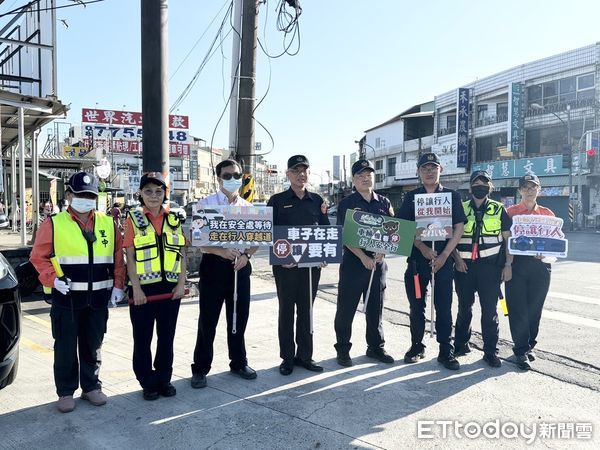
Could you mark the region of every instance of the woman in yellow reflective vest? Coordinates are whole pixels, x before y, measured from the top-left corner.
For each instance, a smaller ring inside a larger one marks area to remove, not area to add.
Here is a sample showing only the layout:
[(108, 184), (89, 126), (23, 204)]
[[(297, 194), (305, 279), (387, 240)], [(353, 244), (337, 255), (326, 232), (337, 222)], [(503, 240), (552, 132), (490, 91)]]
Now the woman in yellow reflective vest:
[[(158, 172), (151, 172), (141, 176), (140, 189), (140, 200), (142, 207), (129, 212), (125, 225), (124, 245), (127, 258), (127, 269), (130, 281), (129, 297), (130, 301), (130, 316), (133, 328), (134, 347), (133, 368), (136, 376), (143, 390), (143, 398), (147, 400), (156, 400), (159, 396), (170, 397), (176, 395), (176, 389), (170, 382), (172, 374), (173, 354), (173, 343), (180, 304), (180, 300), (184, 295), (186, 268), (185, 248), (186, 242), (178, 217), (173, 213), (168, 213), (163, 206), (167, 199), (167, 188), (163, 175)], [(157, 333), (157, 342), (156, 353), (153, 365), (151, 347), (152, 338), (155, 322)]]
[(505, 265), (506, 243), (510, 234), (511, 221), (502, 203), (488, 198), (494, 186), (490, 176), (486, 171), (478, 170), (470, 175), (470, 190), (473, 198), (462, 203), (467, 220), (463, 234), (455, 250), (455, 281), (458, 298), (458, 312), (455, 329), (455, 356), (461, 356), (470, 352), (469, 342), (471, 335), (472, 308), (477, 291), (481, 309), (481, 325), (483, 341), (483, 359), (490, 367), (501, 367), (501, 361), (498, 356), (499, 323), (497, 309), (501, 282), (510, 280), (511, 275), (510, 266)]

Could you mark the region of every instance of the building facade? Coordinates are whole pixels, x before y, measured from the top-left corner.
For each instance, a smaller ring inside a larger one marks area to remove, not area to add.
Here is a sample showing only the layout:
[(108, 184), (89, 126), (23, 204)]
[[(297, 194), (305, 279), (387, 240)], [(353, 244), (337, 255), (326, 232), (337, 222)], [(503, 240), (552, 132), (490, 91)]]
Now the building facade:
[(594, 226), (600, 213), (600, 197), (597, 155), (600, 138), (599, 127), (600, 90), (598, 81), (600, 76), (600, 43), (521, 65), (481, 79), (435, 96), (434, 102), (415, 106), (389, 121), (366, 131), (366, 154), (369, 158), (369, 147), (373, 147), (376, 170), (376, 189), (386, 192), (392, 197), (398, 197), (417, 184), (416, 163), (419, 154), (431, 150), (440, 156), (444, 169), (441, 182), (466, 194), (468, 190), (468, 175), (472, 170), (483, 169), (491, 173), (497, 190), (494, 195), (508, 205), (519, 201), (517, 189), (519, 176), (532, 173), (540, 177), (542, 184), (540, 203), (551, 208), (568, 223), (572, 220), (579, 226)]

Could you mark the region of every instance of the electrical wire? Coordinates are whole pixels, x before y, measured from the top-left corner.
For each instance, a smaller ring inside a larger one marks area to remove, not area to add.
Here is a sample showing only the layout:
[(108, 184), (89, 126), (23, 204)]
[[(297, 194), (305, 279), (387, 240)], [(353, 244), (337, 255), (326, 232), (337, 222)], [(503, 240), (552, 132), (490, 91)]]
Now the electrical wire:
[[(206, 65), (219, 48), (215, 46), (220, 37), (228, 17), (231, 13), (233, 5), (233, 1), (231, 1), (229, 7), (213, 40), (210, 45), (206, 54), (200, 65), (191, 80), (170, 108), (170, 112), (171, 112), (178, 108), (187, 97), (197, 81), (202, 71)], [(225, 36), (225, 38), (232, 33), (230, 29)], [(224, 39), (223, 37), (221, 40), (221, 46)]]
[[(38, 8), (32, 9), (32, 12), (36, 12), (56, 10), (66, 8), (81, 6), (87, 6), (85, 5), (106, 1), (104, 0), (90, 0), (88, 1), (83, 1), (76, 3), (66, 5), (50, 7), (51, 8)], [(0, 18), (10, 15), (19, 14), (28, 8), (39, 2), (39, 0), (33, 0), (22, 6), (8, 12), (0, 14)]]
[(196, 41), (192, 47), (170, 77), (169, 80), (171, 80), (177, 73), (190, 56), (194, 50), (208, 31), (213, 24), (224, 8), (229, 2), (231, 6), (231, 0), (227, 0), (222, 6), (201, 35)]

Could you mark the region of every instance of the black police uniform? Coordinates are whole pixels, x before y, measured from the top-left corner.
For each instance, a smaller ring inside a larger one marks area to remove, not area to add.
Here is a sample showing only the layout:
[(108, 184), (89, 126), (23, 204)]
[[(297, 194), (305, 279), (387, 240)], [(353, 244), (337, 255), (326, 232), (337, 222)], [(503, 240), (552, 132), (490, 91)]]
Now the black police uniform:
[[(484, 354), (496, 356), (498, 352), (497, 345), (499, 334), (499, 323), (497, 311), (497, 304), (500, 291), (501, 277), (505, 259), (505, 244), (501, 238), (493, 244), (486, 244), (482, 238), (479, 243), (479, 254), (473, 261), (472, 257), (463, 258), (467, 266), (467, 273), (455, 272), (456, 289), (458, 296), (458, 311), (455, 330), (455, 346), (457, 350), (469, 342), (471, 334), (472, 309), (476, 292), (478, 293), (481, 309), (481, 323), (484, 346)], [(484, 217), (485, 213), (491, 214), (494, 206), (487, 199), (477, 208), (471, 199), (470, 205), (476, 217)], [(510, 231), (512, 222), (503, 206), (500, 212), (500, 233)], [(498, 253), (488, 256), (482, 256), (480, 252), (487, 251), (491, 253), (499, 249)], [(478, 236), (477, 228), (484, 226), (476, 220), (474, 235)], [(465, 247), (472, 253), (472, 244)], [(459, 247), (464, 247), (459, 242)]]
[[(278, 331), (280, 348), (280, 356), (285, 362), (295, 358), (308, 363), (312, 360), (313, 342), (310, 330), (309, 278), (308, 270), (312, 270), (312, 297), (314, 303), (320, 278), (321, 268), (315, 267), (310, 269), (302, 268), (285, 268), (281, 266), (273, 266), (273, 270), (279, 303)], [(330, 225), (323, 203), (323, 199), (317, 194), (306, 191), (304, 196), (301, 200), (290, 187), (287, 191), (273, 195), (267, 205), (273, 207), (273, 217), (274, 225)], [(297, 307), (296, 330), (296, 338), (297, 350), (294, 342), (294, 307)]]
[[(408, 266), (404, 276), (406, 293), (410, 304), (410, 324), (412, 347), (424, 346), (422, 342), (424, 335), (426, 319), (425, 310), (426, 306), (425, 301), (428, 283), (430, 282), (432, 272), (430, 263), (414, 245), (411, 254), (407, 260)], [(454, 275), (454, 268), (453, 259), (450, 255), (442, 267), (435, 274), (434, 304), (436, 313), (436, 321), (435, 321), (437, 340), (440, 346), (440, 356), (446, 357), (452, 354), (453, 346), (451, 341), (452, 325), (451, 307), (453, 291), (452, 286)], [(434, 193), (452, 193), (452, 224), (465, 223), (466, 219), (460, 196), (456, 191), (446, 188), (439, 184)], [(415, 221), (414, 199), (416, 194), (424, 194), (428, 192), (423, 186), (407, 193), (402, 205), (396, 216), (401, 219)], [(421, 298), (417, 300), (415, 291), (414, 278), (415, 271), (419, 274)], [(448, 240), (435, 242), (435, 250), (438, 255), (445, 249)], [(426, 245), (431, 247), (431, 241), (422, 241)]]
[[(343, 259), (339, 269), (339, 279), (337, 307), (334, 325), (337, 341), (335, 345), (338, 355), (348, 356), (351, 346), (352, 323), (360, 298), (366, 295), (371, 274), (356, 255), (345, 247), (344, 250)], [(384, 261), (376, 265), (366, 311), (366, 337), (368, 349), (376, 352), (383, 348), (385, 343), (382, 325), (383, 302), (386, 285), (387, 263)], [(367, 201), (360, 193), (356, 192), (340, 201), (338, 206), (337, 225), (343, 225), (347, 209), (355, 209), (382, 215), (393, 216), (393, 211), (389, 199), (374, 192), (371, 201)], [(373, 252), (363, 250), (368, 256), (373, 256)]]

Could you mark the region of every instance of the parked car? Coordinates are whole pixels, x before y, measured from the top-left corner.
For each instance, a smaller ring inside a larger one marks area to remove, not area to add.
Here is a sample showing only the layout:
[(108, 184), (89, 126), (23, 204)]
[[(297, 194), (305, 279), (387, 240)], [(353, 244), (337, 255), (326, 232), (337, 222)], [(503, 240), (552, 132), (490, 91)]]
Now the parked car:
[(0, 228), (9, 228), (10, 226), (10, 222), (7, 215), (5, 214), (0, 214)]
[(172, 212), (177, 213), (182, 223), (185, 223), (187, 216), (185, 209), (178, 204), (178, 203), (171, 201), (169, 203), (169, 211)]
[(223, 220), (224, 216), (220, 212), (215, 209), (205, 208), (207, 209), (201, 209), (196, 212), (193, 217), (193, 221), (202, 221), (204, 226), (208, 226), (210, 220)]
[(12, 383), (17, 375), (19, 354), (19, 341), (21, 333), (21, 307), (20, 296), (17, 277), (14, 271), (4, 256), (0, 253), (0, 389), (4, 388)]
[(327, 213), (330, 216), (336, 216), (337, 214), (337, 205), (333, 205), (328, 208)]

